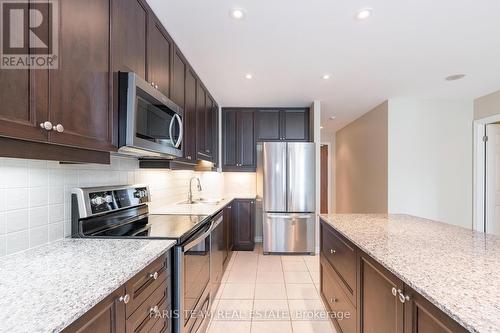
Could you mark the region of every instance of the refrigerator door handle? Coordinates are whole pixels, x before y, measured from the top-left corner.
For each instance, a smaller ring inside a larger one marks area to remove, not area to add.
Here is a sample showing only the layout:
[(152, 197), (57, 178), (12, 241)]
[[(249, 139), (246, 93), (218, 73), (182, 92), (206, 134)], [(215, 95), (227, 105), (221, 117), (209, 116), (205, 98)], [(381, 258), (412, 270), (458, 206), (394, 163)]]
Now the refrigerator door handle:
[(292, 217), (291, 215), (277, 214), (267, 213), (267, 217), (271, 218), (286, 219), (291, 219)]

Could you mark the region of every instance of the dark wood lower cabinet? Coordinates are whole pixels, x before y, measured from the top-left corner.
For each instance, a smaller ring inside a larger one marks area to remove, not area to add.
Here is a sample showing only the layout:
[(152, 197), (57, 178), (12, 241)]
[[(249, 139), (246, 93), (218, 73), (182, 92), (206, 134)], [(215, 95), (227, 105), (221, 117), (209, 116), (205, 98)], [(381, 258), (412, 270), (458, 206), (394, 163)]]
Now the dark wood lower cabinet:
[[(320, 231), (321, 250), (320, 259), (320, 286), (322, 298), (330, 312), (338, 333), (464, 333), (468, 331), (418, 293), (403, 282), (371, 257), (342, 237), (325, 222), (321, 222)], [(350, 278), (351, 274), (346, 261), (348, 255), (356, 268), (356, 283), (352, 284)], [(344, 246), (346, 248), (354, 247), (355, 260), (349, 251), (336, 251)], [(358, 296), (353, 300), (350, 296), (351, 292)], [(348, 312), (353, 315), (347, 317)], [(351, 289), (347, 285), (353, 285)]]
[(233, 249), (243, 251), (253, 251), (255, 244), (254, 239), (255, 217), (255, 200), (251, 199), (234, 199), (232, 206), (233, 214), (232, 218), (233, 226)]
[(166, 333), (171, 332), (171, 319), (168, 315), (171, 309), (171, 278), (170, 251), (156, 260), (124, 284), (65, 329), (64, 333), (104, 333), (143, 332)]

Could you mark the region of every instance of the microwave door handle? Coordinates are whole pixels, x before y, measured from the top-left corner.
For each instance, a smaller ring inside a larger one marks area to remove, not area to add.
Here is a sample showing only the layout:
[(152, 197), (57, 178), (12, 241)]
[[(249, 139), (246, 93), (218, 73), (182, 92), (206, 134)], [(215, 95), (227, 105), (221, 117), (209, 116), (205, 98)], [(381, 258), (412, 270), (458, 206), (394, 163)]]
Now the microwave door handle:
[(169, 136), (172, 146), (176, 147), (175, 146), (175, 143), (173, 139), (173, 135), (172, 132), (173, 128), (173, 124), (175, 117), (176, 116), (172, 117), (169, 127)]
[(174, 117), (174, 119), (177, 119), (179, 126), (179, 137), (177, 141), (174, 146), (175, 148), (179, 148), (180, 144), (181, 145), (183, 137), (183, 124), (182, 120), (178, 114), (175, 114)]

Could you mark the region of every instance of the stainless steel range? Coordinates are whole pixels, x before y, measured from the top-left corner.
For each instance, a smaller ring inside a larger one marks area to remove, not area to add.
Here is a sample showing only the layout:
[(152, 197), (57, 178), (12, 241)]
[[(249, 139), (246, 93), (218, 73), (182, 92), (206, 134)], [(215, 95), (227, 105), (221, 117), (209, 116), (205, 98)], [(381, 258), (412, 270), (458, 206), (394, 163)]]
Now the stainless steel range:
[(208, 216), (198, 215), (157, 215), (149, 214), (147, 203), (150, 199), (149, 187), (143, 184), (134, 186), (119, 186), (84, 188), (76, 188), (72, 190), (72, 237), (81, 238), (133, 238), (172, 239), (177, 243), (173, 251), (173, 295), (172, 299), (173, 311), (173, 333), (198, 332), (205, 332), (209, 319), (205, 314), (209, 313), (211, 298), (210, 278), (211, 244), (211, 232), (222, 222), (222, 213), (212, 219)]

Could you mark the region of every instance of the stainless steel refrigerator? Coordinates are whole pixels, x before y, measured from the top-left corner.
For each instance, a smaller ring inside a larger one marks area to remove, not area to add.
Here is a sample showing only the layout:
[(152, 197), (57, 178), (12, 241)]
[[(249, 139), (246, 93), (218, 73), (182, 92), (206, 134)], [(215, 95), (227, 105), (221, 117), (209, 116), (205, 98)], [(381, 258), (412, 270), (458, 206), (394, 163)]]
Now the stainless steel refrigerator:
[(262, 142), (257, 144), (257, 217), (262, 222), (263, 234), (263, 250), (264, 254), (275, 253), (315, 253), (315, 197), (316, 193), (315, 186), (315, 143)]

